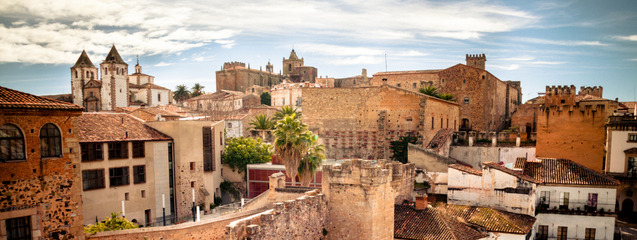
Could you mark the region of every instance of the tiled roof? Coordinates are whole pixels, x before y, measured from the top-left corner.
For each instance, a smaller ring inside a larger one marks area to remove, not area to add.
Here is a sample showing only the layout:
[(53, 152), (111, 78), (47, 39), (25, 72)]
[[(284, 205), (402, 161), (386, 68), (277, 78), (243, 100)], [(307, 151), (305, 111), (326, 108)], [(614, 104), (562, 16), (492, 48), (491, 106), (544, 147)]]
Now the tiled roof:
[(488, 236), (487, 234), (479, 232), (461, 222), (434, 208), (428, 208), (420, 210), (414, 208), (414, 203), (407, 202), (400, 205), (395, 205), (394, 214), (394, 237), (401, 239), (445, 240), (463, 239), (462, 240), (480, 239)]
[(457, 164), (451, 164), (447, 167), (451, 168), (467, 173), (475, 175), (482, 176), (482, 172), (481, 170), (477, 170), (465, 165)]
[(78, 136), (80, 142), (101, 142), (124, 141), (148, 141), (171, 140), (172, 138), (144, 124), (142, 120), (124, 113), (84, 113), (78, 118), (79, 138)]
[(182, 116), (174, 112), (156, 107), (151, 107), (149, 108), (139, 108), (138, 111), (142, 111), (155, 115), (159, 114), (164, 117), (178, 117)]
[(524, 174), (547, 183), (554, 184), (594, 185), (619, 185), (619, 181), (581, 165), (573, 161), (566, 159), (541, 158), (536, 161), (527, 161), (524, 170)]
[(485, 166), (496, 169), (509, 174), (511, 175), (530, 182), (537, 183), (542, 183), (542, 180), (531, 177), (522, 173), (505, 167), (495, 163), (491, 162), (487, 162), (482, 164)]
[(441, 211), (449, 215), (463, 219), (465, 222), (479, 226), (490, 232), (497, 232), (517, 234), (527, 234), (532, 228), (536, 220), (534, 217), (521, 214), (516, 214), (485, 207), (481, 207), (458, 205), (447, 204), (440, 202), (434, 206)]
[(142, 84), (140, 85), (129, 83), (129, 87), (132, 88), (142, 88), (146, 89), (147, 88), (154, 89), (167, 90), (171, 90), (164, 87), (150, 83)]
[(113, 45), (111, 49), (105, 59), (104, 62), (112, 63), (125, 64), (127, 65), (122, 59), (120, 55), (114, 45)]
[(236, 114), (238, 115), (233, 115), (225, 117), (224, 119), (227, 120), (243, 120), (246, 116), (247, 118), (248, 114)]
[(208, 93), (186, 100), (187, 101), (199, 100), (208, 99), (219, 100), (223, 100), (227, 98), (235, 96), (240, 97), (241, 97), (248, 94), (236, 91), (223, 90), (213, 93)]
[(434, 149), (437, 150), (443, 147), (447, 141), (453, 134), (453, 129), (452, 129), (446, 128), (448, 129), (440, 129), (436, 134), (431, 140), (427, 146), (426, 148), (430, 149)]
[(526, 162), (526, 158), (524, 157), (520, 158), (516, 158), (516, 161), (514, 165), (514, 169), (524, 169), (525, 164)]
[(80, 56), (73, 67), (73, 68), (80, 67), (88, 67), (95, 68), (95, 66), (93, 64), (85, 51), (86, 50), (83, 50)]
[(384, 72), (380, 72), (373, 74), (374, 76), (379, 75), (377, 76), (383, 75), (387, 75), (406, 74), (424, 74), (429, 73), (434, 74), (439, 72), (443, 70), (441, 69), (436, 69), (434, 70), (420, 70), (402, 71), (394, 71)]
[(7, 88), (0, 86), (0, 109), (31, 109), (64, 110), (82, 110), (82, 107), (74, 104), (51, 99), (30, 94)]

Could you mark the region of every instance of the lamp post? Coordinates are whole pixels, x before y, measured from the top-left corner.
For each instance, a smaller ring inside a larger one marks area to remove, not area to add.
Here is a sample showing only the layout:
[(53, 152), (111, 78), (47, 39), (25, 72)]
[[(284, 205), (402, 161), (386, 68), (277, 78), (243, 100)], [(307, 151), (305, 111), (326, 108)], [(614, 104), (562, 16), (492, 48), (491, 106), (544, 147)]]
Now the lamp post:
[(165, 194), (162, 194), (162, 201), (163, 217), (163, 226), (166, 226), (166, 221), (165, 206)]
[(192, 188), (192, 197), (193, 203), (192, 212), (193, 222), (196, 222), (196, 216), (195, 199), (195, 190), (196, 189)]
[(123, 200), (121, 201), (122, 209), (122, 215), (124, 219), (125, 217), (125, 200)]

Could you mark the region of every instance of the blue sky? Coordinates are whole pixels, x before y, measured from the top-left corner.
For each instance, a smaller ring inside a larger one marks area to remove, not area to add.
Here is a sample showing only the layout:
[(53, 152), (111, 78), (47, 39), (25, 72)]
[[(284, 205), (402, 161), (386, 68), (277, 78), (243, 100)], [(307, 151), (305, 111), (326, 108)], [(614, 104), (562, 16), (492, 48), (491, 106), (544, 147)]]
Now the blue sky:
[(0, 85), (38, 95), (70, 93), (70, 69), (84, 48), (95, 65), (99, 64), (114, 43), (122, 56), (131, 66), (135, 64), (135, 55), (139, 55), (143, 72), (155, 76), (155, 83), (173, 89), (180, 84), (190, 86), (200, 82), (208, 92), (215, 92), (215, 71), (219, 70), (225, 61), (242, 61), (254, 68), (264, 67), (269, 59), (277, 72), (281, 69), (281, 61), (294, 48), (299, 56), (305, 58), (305, 65), (317, 67), (320, 76), (347, 77), (360, 74), (365, 67), (370, 75), (385, 70), (385, 53), (388, 71), (442, 69), (464, 61), (465, 54), (486, 53), (487, 69), (502, 80), (522, 81), (523, 100), (535, 97), (548, 85), (604, 86), (604, 98), (635, 102), (637, 82), (637, 1), (341, 1), (287, 1), (283, 0), (243, 1), (67, 1), (3, 0), (0, 5)]

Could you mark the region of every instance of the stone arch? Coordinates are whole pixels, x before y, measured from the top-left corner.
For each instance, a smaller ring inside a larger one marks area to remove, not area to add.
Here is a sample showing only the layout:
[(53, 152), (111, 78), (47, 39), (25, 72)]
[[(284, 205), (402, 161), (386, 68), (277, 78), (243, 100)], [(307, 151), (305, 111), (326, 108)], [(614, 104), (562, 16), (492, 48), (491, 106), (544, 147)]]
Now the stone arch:
[(622, 200), (622, 213), (627, 214), (629, 214), (633, 212), (634, 206), (634, 202), (629, 198)]

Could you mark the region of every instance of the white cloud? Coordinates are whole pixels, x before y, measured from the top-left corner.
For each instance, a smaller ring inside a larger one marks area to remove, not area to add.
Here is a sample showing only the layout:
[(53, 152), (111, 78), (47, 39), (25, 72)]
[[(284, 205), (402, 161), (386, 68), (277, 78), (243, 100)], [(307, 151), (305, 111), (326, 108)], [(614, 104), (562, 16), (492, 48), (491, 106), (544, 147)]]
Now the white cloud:
[(517, 57), (512, 57), (499, 59), (497, 60), (504, 61), (528, 61), (535, 60), (535, 58), (534, 57), (526, 56), (521, 56)]
[(410, 50), (406, 51), (401, 51), (391, 55), (394, 55), (404, 57), (417, 57), (430, 55), (431, 54), (421, 52), (419, 51), (413, 50)]
[[(434, 39), (477, 39), (488, 33), (506, 32), (530, 26), (538, 21), (538, 17), (524, 11), (497, 4), (481, 2), (463, 2), (439, 3), (424, 1), (412, 1), (392, 2), (382, 1), (354, 2), (331, 2), (311, 0), (301, 2), (288, 0), (204, 1), (167, 2), (147, 0), (131, 1), (106, 1), (74, 0), (52, 1), (26, 0), (2, 0), (0, 4), (0, 14), (6, 19), (16, 19), (13, 23), (3, 25), (0, 34), (0, 62), (71, 63), (77, 58), (82, 46), (91, 52), (104, 52), (104, 47), (114, 43), (122, 54), (172, 54), (214, 43), (225, 48), (232, 48), (237, 42), (237, 37), (243, 35), (276, 35), (303, 34), (310, 38), (343, 39), (354, 41), (394, 41)], [(338, 56), (366, 56), (377, 55), (385, 50), (358, 48), (332, 49), (331, 54)]]
[(520, 68), (520, 65), (518, 64), (512, 64), (507, 66), (493, 65), (487, 65), (490, 67), (506, 70), (516, 70)]
[(535, 38), (514, 38), (514, 40), (522, 42), (540, 44), (552, 45), (567, 46), (608, 46), (608, 44), (597, 41), (583, 41), (561, 40), (554, 40)]
[(535, 62), (531, 62), (531, 64), (542, 65), (556, 65), (565, 64), (566, 62), (547, 61), (533, 61)]
[(634, 59), (628, 59), (628, 61), (637, 61), (637, 58), (632, 58)]
[(170, 66), (174, 64), (175, 63), (168, 63), (161, 61), (163, 62), (158, 63), (152, 66), (158, 67), (161, 67)]
[(627, 36), (614, 36), (613, 39), (625, 41), (637, 41), (637, 35), (631, 35)]
[(339, 65), (353, 65), (372, 64), (378, 64), (383, 62), (384, 58), (380, 57), (368, 56), (359, 56), (357, 57), (349, 57), (339, 58), (329, 61), (330, 64)]

